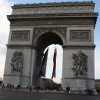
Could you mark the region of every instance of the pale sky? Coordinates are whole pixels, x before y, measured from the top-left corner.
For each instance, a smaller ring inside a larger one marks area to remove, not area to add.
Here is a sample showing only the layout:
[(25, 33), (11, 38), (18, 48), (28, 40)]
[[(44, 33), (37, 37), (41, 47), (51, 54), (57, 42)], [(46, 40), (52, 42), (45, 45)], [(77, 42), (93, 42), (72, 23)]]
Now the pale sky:
[[(62, 2), (62, 1), (64, 2), (73, 1), (71, 2), (76, 1), (92, 1), (90, 0), (42, 0), (44, 1), (38, 0), (0, 0), (0, 77), (3, 77), (4, 70), (5, 64), (6, 52), (7, 48), (6, 45), (8, 41), (9, 30), (10, 26), (9, 27), (10, 22), (7, 19), (6, 15), (10, 15), (12, 11), (11, 6), (14, 4), (23, 4), (30, 3), (28, 4), (35, 3), (39, 3), (54, 2)], [(62, 50), (61, 46), (57, 45), (54, 45), (50, 46), (49, 50), (49, 54), (48, 58), (49, 58), (46, 72), (46, 77), (51, 78), (52, 71), (52, 67), (50, 66), (53, 66), (52, 60), (54, 51), (54, 47), (57, 47), (57, 64), (56, 77), (58, 78), (53, 79), (57, 82), (60, 82), (61, 81), (62, 71)], [(95, 79), (100, 78), (100, 43), (99, 45), (100, 41), (100, 18), (98, 15), (98, 19), (96, 24), (94, 38), (96, 46), (95, 53)], [(91, 0), (94, 1), (95, 5), (95, 12), (100, 12), (100, 0)]]

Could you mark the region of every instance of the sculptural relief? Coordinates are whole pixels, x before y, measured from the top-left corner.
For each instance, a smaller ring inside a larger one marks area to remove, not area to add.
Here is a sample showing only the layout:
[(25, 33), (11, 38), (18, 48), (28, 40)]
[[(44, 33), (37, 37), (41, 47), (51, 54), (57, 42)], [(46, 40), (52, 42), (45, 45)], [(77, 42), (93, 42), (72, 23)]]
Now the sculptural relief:
[(24, 40), (26, 40), (24, 41), (29, 40), (30, 36), (30, 31), (28, 30), (26, 31), (12, 31), (11, 41), (12, 40), (19, 40), (17, 41), (21, 40), (20, 41)]
[(59, 7), (55, 6), (57, 7), (52, 6), (46, 7), (47, 6), (36, 8), (38, 7), (31, 6), (28, 8), (23, 8), (15, 9), (13, 10), (13, 14), (21, 14), (19, 13), (24, 14), (30, 13), (33, 14), (37, 14), (42, 13), (47, 14), (52, 12), (53, 13), (59, 13), (57, 12), (64, 13), (69, 13), (74, 11), (75, 12), (85, 12), (83, 11), (88, 12), (93, 12), (93, 6), (82, 6), (78, 5), (74, 6), (76, 5), (72, 6), (74, 5), (69, 6), (71, 5), (67, 5), (62, 7), (57, 6)]
[(90, 31), (76, 31), (72, 30), (74, 31), (70, 31), (70, 41), (81, 41), (79, 42), (85, 41), (83, 42), (90, 41), (91, 40), (90, 35), (91, 34)]
[(23, 66), (23, 56), (22, 52), (14, 52), (13, 56), (11, 60), (11, 73), (15, 71), (18, 72), (22, 72)]
[(87, 64), (88, 60), (87, 57), (88, 59), (87, 55), (86, 55), (80, 51), (78, 54), (73, 54), (73, 57), (72, 57), (74, 61), (73, 63), (73, 67), (71, 68), (73, 72), (74, 76), (79, 75), (86, 75), (87, 71)]

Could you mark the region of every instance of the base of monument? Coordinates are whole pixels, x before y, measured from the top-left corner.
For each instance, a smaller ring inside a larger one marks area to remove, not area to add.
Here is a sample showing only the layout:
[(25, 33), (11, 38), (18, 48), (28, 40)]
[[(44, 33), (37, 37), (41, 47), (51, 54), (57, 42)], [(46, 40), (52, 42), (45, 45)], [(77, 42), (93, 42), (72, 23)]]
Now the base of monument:
[(78, 79), (74, 78), (64, 78), (66, 79), (62, 80), (62, 87), (65, 91), (67, 87), (71, 87), (69, 88), (73, 91), (76, 91), (83, 90), (83, 91), (87, 89), (95, 89), (94, 83), (94, 79), (90, 79), (82, 78)]
[(15, 87), (19, 85), (22, 87), (27, 87), (29, 85), (30, 81), (28, 80), (30, 80), (29, 76), (23, 76), (18, 73), (16, 73), (14, 74), (4, 75), (3, 83), (6, 85), (9, 84), (16, 86)]

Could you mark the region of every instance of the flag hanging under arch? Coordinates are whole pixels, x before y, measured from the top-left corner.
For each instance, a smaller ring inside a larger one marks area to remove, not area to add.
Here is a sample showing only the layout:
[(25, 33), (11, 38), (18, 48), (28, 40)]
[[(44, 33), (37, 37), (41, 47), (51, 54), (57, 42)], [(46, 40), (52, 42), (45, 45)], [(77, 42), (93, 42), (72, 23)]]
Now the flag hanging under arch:
[(51, 77), (53, 80), (53, 77), (56, 77), (56, 60), (57, 50), (55, 48), (53, 59), (53, 68), (52, 77)]
[(42, 61), (42, 63), (40, 71), (37, 77), (38, 78), (41, 76), (45, 77), (46, 69), (47, 62), (48, 54), (48, 48), (44, 54)]

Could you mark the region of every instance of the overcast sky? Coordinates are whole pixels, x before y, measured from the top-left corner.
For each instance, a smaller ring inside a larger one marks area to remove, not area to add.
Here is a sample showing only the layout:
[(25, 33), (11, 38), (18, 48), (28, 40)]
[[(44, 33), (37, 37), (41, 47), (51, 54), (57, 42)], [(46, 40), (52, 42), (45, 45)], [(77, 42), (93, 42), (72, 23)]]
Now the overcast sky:
[[(65, 1), (63, 2), (72, 1), (92, 1), (90, 0), (41, 0), (43, 1), (39, 0), (0, 0), (0, 77), (3, 77), (4, 69), (5, 65), (6, 51), (7, 48), (6, 47), (7, 41), (8, 43), (9, 28), (10, 28), (9, 25), (10, 24), (8, 20), (7, 19), (6, 15), (10, 15), (12, 11), (11, 6), (14, 4), (23, 4), (30, 3), (28, 4), (33, 3), (39, 3), (43, 2), (41, 3), (50, 2), (60, 2)], [(52, 69), (53, 68), (49, 66), (52, 66), (52, 60), (54, 48), (55, 47), (59, 48), (57, 50), (57, 72), (56, 70), (57, 78), (55, 80), (56, 82), (60, 82), (62, 73), (62, 50), (61, 46), (55, 45), (57, 46), (54, 45), (50, 46), (49, 51), (49, 58), (48, 62), (47, 71), (46, 69), (47, 72), (46, 76), (50, 78), (51, 78)], [(100, 78), (100, 17), (98, 17), (98, 18), (95, 29), (95, 35), (94, 35), (95, 37), (94, 38), (96, 46), (95, 53), (95, 78)], [(94, 1), (95, 5), (95, 12), (98, 12), (99, 14), (100, 10), (100, 0), (91, 0)]]

